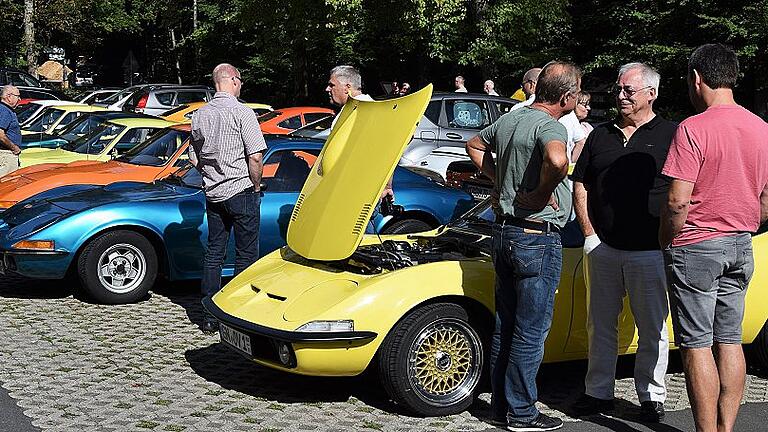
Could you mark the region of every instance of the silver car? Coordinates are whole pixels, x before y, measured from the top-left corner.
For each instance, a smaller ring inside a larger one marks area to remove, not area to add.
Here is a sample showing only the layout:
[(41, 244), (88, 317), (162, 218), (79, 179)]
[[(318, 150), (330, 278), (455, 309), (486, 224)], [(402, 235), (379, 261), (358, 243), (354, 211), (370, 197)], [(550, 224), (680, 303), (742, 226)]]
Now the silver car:
[(160, 115), (180, 105), (195, 102), (205, 102), (210, 101), (213, 97), (215, 90), (209, 87), (203, 86), (165, 86), (154, 88), (148, 88), (135, 92), (125, 103), (122, 108), (123, 111), (131, 111), (151, 115)]

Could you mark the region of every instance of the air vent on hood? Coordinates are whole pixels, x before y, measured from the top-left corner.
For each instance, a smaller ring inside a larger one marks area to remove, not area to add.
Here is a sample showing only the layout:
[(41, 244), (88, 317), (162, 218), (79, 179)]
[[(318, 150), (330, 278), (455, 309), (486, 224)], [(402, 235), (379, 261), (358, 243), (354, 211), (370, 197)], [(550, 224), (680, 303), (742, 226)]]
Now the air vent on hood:
[(304, 192), (303, 194), (302, 192), (299, 196), (297, 201), (295, 205), (291, 216), (291, 220), (292, 222), (296, 220), (299, 211), (303, 203), (305, 196)]
[(370, 216), (372, 208), (372, 204), (365, 204), (362, 209), (355, 223), (352, 231), (353, 235), (359, 235), (363, 230)]

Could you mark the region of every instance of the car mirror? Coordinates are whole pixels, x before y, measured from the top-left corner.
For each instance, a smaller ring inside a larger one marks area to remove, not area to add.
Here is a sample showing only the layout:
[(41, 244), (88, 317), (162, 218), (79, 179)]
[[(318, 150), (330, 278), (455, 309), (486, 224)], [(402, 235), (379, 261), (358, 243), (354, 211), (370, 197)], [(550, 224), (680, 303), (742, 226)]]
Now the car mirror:
[(266, 190), (267, 190), (267, 183), (266, 183), (262, 181), (259, 187), (262, 192)]
[(111, 160), (112, 159), (114, 159), (118, 157), (119, 155), (119, 153), (117, 149), (115, 148), (114, 147), (110, 153)]

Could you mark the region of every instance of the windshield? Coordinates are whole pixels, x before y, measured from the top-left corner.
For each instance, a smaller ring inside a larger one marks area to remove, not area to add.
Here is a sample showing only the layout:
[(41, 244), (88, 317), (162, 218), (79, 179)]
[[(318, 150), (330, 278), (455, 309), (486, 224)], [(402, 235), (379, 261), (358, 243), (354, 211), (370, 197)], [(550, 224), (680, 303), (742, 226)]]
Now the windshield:
[(25, 130), (36, 132), (44, 132), (55, 122), (64, 114), (64, 110), (50, 107), (43, 110), (42, 114), (40, 115), (33, 121), (27, 126), (25, 126)]
[(180, 159), (176, 162), (176, 165), (181, 167), (174, 173), (166, 177), (161, 181), (169, 184), (180, 185), (197, 188), (202, 188), (202, 177), (200, 173), (188, 160), (184, 161)]
[(139, 145), (130, 150), (116, 160), (123, 162), (146, 166), (164, 166), (189, 137), (190, 132), (173, 129), (163, 129)]
[(119, 101), (123, 98), (131, 94), (139, 88), (135, 85), (134, 87), (130, 87), (122, 90), (101, 101), (102, 104), (110, 105)]
[(317, 133), (331, 128), (335, 116), (330, 116), (319, 120), (315, 121), (304, 126), (290, 133), (291, 136), (304, 137), (313, 137), (317, 135)]
[(62, 147), (63, 149), (74, 152), (84, 154), (100, 154), (106, 147), (110, 143), (125, 129), (125, 126), (118, 125), (110, 123), (102, 123), (90, 133), (70, 142)]
[(72, 141), (82, 136), (87, 135), (104, 122), (105, 121), (97, 116), (87, 114), (77, 119), (58, 132), (58, 135), (68, 141)]
[(277, 117), (283, 113), (279, 111), (272, 111), (258, 117), (258, 123), (262, 123)]
[(30, 103), (21, 108), (17, 113), (17, 117), (19, 124), (23, 123), (29, 119), (40, 107), (40, 105), (32, 103)]

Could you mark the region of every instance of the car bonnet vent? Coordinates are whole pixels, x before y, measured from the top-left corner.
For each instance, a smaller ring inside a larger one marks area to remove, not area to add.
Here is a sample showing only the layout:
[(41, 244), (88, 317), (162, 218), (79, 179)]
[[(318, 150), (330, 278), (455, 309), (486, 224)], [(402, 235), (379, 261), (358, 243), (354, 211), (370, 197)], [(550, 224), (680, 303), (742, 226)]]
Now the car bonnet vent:
[(353, 235), (359, 235), (363, 230), (370, 216), (372, 208), (372, 204), (365, 204), (362, 209), (356, 221), (352, 231)]
[(297, 201), (294, 207), (291, 217), (291, 222), (295, 221), (299, 212), (305, 198), (305, 194), (301, 193), (299, 196)]

